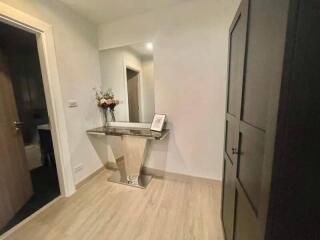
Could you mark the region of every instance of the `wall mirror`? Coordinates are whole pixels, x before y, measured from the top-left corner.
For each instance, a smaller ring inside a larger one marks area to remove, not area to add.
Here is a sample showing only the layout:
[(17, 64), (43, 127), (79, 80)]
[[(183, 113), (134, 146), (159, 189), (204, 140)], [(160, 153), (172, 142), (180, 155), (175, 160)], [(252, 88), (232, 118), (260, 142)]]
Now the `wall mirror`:
[(127, 122), (148, 123), (152, 122), (155, 110), (154, 89), (154, 72), (153, 49), (153, 45), (151, 42), (147, 42), (109, 49), (99, 51), (102, 77), (102, 84), (101, 88), (104, 90), (111, 89), (115, 97), (120, 103), (115, 108), (114, 114), (116, 122)]

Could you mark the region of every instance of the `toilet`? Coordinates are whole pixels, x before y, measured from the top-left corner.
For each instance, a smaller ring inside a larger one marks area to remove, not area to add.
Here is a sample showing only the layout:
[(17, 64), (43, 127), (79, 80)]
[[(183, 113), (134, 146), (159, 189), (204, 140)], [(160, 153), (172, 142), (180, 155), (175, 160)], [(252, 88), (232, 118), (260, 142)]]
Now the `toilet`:
[(41, 166), (42, 166), (41, 155), (40, 145), (36, 144), (32, 144), (30, 145), (26, 145), (25, 147), (25, 151), (28, 165), (28, 169), (31, 170), (32, 170)]

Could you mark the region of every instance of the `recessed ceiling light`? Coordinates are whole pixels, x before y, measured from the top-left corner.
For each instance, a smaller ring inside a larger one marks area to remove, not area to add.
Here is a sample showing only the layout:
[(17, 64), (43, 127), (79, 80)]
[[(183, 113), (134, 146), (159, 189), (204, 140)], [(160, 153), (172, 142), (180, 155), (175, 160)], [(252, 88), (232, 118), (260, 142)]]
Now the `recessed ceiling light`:
[(154, 50), (153, 49), (153, 43), (152, 42), (148, 42), (147, 44), (146, 42), (146, 49), (150, 51)]

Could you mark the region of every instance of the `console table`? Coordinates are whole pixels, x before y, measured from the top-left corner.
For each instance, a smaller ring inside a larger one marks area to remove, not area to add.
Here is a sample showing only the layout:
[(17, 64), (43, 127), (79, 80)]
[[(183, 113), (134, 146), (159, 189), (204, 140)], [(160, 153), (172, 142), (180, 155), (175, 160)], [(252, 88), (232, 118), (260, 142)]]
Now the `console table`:
[(143, 128), (115, 127), (112, 127), (101, 127), (93, 129), (87, 131), (88, 134), (97, 135), (106, 135), (117, 136), (121, 137), (121, 142), (123, 146), (124, 153), (124, 157), (116, 161), (119, 171), (107, 180), (114, 182), (140, 188), (145, 188), (151, 180), (153, 176), (141, 174), (141, 170), (145, 159), (145, 152), (148, 141), (155, 140), (162, 140), (166, 138), (170, 131), (166, 129), (161, 132), (156, 132), (149, 129)]

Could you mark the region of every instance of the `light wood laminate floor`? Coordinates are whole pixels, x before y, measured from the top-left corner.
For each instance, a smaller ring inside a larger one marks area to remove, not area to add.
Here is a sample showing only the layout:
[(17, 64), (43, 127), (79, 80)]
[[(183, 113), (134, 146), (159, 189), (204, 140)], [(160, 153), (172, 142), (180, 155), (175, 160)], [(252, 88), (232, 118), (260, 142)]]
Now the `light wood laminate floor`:
[(113, 172), (103, 171), (84, 185), (71, 198), (61, 198), (4, 239), (11, 240), (80, 240), (84, 239), (103, 240), (216, 240), (223, 240), (222, 228), (220, 220), (220, 198), (221, 185), (218, 181), (214, 184), (199, 180), (187, 181), (160, 179), (153, 179), (151, 183), (146, 190), (139, 189), (108, 182), (107, 177)]

